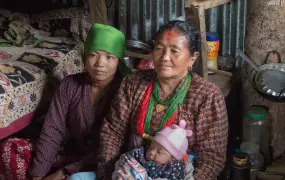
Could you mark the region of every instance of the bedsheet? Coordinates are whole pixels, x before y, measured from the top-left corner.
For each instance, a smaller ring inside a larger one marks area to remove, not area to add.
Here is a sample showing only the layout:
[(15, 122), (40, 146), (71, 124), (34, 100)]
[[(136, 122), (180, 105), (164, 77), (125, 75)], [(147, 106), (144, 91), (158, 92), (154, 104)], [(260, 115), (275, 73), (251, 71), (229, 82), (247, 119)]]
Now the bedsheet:
[(78, 73), (83, 71), (82, 53), (83, 45), (80, 41), (72, 38), (62, 37), (52, 37), (49, 32), (33, 29), (29, 29), (37, 41), (31, 44), (20, 46), (12, 46), (0, 47), (0, 140), (18, 131), (26, 126), (30, 123), (41, 100), (44, 95), (43, 90), (47, 79), (47, 75), (52, 74), (59, 80), (61, 80), (68, 75)]

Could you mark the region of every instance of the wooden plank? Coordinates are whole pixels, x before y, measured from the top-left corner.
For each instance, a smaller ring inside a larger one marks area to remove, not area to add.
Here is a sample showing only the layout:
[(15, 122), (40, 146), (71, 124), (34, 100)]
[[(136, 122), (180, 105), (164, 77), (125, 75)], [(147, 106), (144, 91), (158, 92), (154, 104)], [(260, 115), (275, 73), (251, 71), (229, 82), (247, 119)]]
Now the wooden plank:
[(185, 8), (190, 8), (194, 6), (191, 6), (191, 3), (195, 0), (185, 0), (185, 4), (184, 2), (185, 6)]
[(206, 42), (206, 32), (205, 15), (205, 11), (204, 7), (199, 7), (198, 10), (200, 26), (201, 43), (201, 50), (202, 56), (201, 54), (202, 60), (202, 76), (207, 80), (208, 75), (207, 64), (208, 59), (207, 54), (206, 47), (207, 49)]
[(89, 6), (91, 18), (91, 22), (93, 23), (108, 24), (107, 9), (105, 0), (99, 0), (95, 1), (93, 0), (89, 0)]
[(185, 8), (185, 20), (190, 24), (194, 26), (199, 30), (200, 29), (200, 25), (198, 12), (198, 8), (192, 7), (190, 8)]
[(202, 7), (202, 6), (206, 9), (212, 8), (217, 6), (225, 4), (230, 2), (232, 0), (188, 0), (185, 2), (185, 6), (186, 8), (191, 7)]

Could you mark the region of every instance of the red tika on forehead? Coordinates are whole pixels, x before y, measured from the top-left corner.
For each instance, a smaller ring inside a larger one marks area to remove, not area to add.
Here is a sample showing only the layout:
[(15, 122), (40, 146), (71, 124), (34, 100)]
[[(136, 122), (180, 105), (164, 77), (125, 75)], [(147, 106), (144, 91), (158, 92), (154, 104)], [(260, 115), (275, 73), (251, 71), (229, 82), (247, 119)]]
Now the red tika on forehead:
[(167, 40), (170, 40), (172, 35), (171, 31), (170, 30), (167, 34)]

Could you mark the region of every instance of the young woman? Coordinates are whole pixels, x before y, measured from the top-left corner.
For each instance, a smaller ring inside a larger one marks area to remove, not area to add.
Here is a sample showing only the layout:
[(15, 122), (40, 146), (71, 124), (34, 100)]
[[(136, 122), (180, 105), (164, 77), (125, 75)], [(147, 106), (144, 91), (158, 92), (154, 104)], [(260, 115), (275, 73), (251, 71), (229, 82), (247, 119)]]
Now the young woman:
[[(56, 92), (52, 101), (42, 129), (41, 135), (35, 146), (33, 140), (10, 138), (1, 144), (0, 172), (0, 176), (7, 180), (30, 179), (37, 180), (44, 179), (57, 180), (64, 179), (67, 175), (72, 173), (96, 168), (97, 164), (96, 156), (99, 149), (99, 134), (101, 125), (105, 116), (109, 109), (110, 104), (120, 84), (122, 77), (130, 71), (125, 65), (122, 60), (125, 50), (125, 37), (120, 31), (110, 26), (98, 24), (94, 24), (89, 31), (85, 44), (86, 72), (66, 77), (61, 83)], [(54, 173), (50, 174), (51, 169), (57, 169)]]

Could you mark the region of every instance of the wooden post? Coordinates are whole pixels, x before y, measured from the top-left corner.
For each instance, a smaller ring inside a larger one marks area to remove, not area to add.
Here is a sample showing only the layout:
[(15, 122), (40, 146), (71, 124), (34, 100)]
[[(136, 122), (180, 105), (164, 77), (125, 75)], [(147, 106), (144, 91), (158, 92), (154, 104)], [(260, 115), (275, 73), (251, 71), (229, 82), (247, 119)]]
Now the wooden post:
[(107, 12), (106, 1), (104, 0), (89, 0), (89, 6), (91, 18), (91, 22), (93, 23), (108, 24)]
[(200, 26), (201, 43), (202, 63), (202, 74), (204, 79), (205, 77), (206, 81), (208, 78), (207, 61), (208, 61), (207, 52), (206, 47), (207, 49), (206, 42), (206, 32), (205, 15), (205, 11), (204, 6), (200, 7), (199, 6), (198, 10)]

